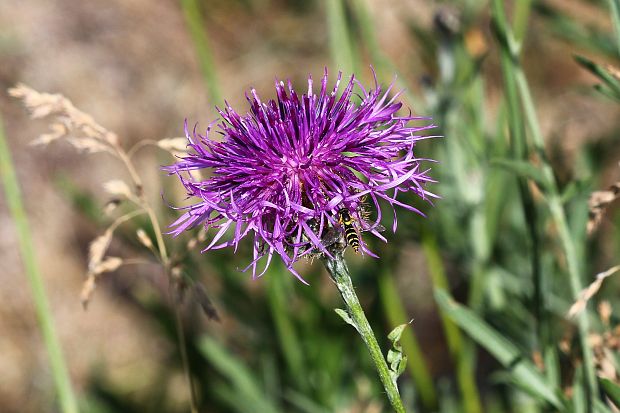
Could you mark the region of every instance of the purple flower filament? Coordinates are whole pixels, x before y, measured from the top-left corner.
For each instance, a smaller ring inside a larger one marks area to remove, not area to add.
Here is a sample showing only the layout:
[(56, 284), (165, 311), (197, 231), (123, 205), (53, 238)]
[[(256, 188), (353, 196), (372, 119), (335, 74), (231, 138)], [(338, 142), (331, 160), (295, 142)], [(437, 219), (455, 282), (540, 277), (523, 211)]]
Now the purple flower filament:
[[(251, 268), (254, 278), (264, 274), (274, 254), (279, 255), (286, 266), (297, 278), (306, 283), (292, 266), (300, 257), (312, 253), (330, 254), (321, 240), (328, 230), (339, 227), (339, 211), (345, 207), (355, 222), (362, 222), (364, 211), (362, 197), (376, 210), (376, 218), (368, 223), (367, 231), (386, 241), (377, 230), (382, 218), (378, 202), (382, 199), (392, 207), (398, 206), (422, 215), (417, 209), (396, 199), (399, 192), (412, 192), (426, 200), (435, 196), (424, 188), (425, 184), (433, 181), (421, 164), (425, 159), (415, 158), (414, 151), (416, 141), (429, 137), (419, 134), (435, 125), (411, 126), (411, 121), (428, 121), (429, 118), (396, 115), (403, 103), (398, 102), (399, 93), (389, 97), (392, 85), (382, 92), (375, 76), (375, 89), (366, 91), (352, 75), (340, 97), (338, 91), (341, 79), (341, 72), (333, 89), (328, 90), (328, 76), (325, 70), (319, 94), (313, 92), (313, 80), (309, 77), (307, 94), (297, 95), (290, 82), (275, 82), (277, 99), (263, 103), (254, 89), (247, 97), (251, 110), (243, 116), (234, 111), (227, 102), (224, 109), (217, 108), (222, 120), (218, 125), (223, 141), (210, 140), (210, 126), (204, 136), (185, 128), (190, 148), (188, 155), (166, 169), (169, 173), (178, 175), (194, 204), (179, 208), (185, 211), (170, 227), (174, 236), (199, 225), (215, 229), (215, 234), (204, 251), (232, 246), (236, 249), (243, 238), (252, 237), (254, 257), (247, 269)], [(209, 170), (211, 175), (203, 180), (194, 179), (191, 170)], [(375, 256), (360, 238), (360, 252)], [(266, 256), (266, 263), (261, 273), (257, 268), (258, 261)], [(396, 232), (397, 220), (394, 211), (392, 228)], [(359, 86), (360, 93), (354, 93), (354, 86)]]

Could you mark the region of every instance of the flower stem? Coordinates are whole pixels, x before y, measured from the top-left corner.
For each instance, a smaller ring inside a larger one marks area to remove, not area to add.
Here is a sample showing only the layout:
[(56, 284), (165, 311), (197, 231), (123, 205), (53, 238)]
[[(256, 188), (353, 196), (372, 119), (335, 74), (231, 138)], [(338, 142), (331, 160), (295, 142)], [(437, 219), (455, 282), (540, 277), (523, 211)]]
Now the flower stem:
[(405, 411), (395, 380), (392, 380), (387, 364), (362, 308), (354, 289), (348, 268), (340, 251), (332, 252), (333, 258), (325, 258), (323, 261), (331, 276), (337, 286), (346, 305), (346, 309), (351, 322), (361, 336), (369, 351), (393, 409), (398, 413), (404, 413)]

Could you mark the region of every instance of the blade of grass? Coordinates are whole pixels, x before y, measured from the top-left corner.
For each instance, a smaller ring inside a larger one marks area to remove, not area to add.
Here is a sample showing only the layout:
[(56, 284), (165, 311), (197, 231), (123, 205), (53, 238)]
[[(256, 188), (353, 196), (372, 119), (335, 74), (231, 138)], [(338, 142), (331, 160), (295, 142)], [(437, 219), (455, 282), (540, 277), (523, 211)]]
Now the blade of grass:
[(355, 55), (350, 37), (349, 27), (346, 20), (345, 11), (345, 6), (343, 0), (330, 0), (326, 2), (327, 12), (327, 19), (329, 31), (329, 43), (332, 62), (337, 66), (337, 69), (342, 71), (347, 75), (354, 73), (356, 68), (355, 59)]
[(206, 30), (204, 21), (198, 0), (181, 0), (181, 5), (190, 34), (198, 56), (200, 66), (209, 95), (213, 103), (220, 104), (222, 101), (216, 69)]
[(597, 64), (590, 60), (582, 56), (577, 55), (574, 57), (577, 63), (595, 75), (604, 82), (604, 83), (616, 96), (616, 97), (620, 96), (620, 81), (606, 69), (602, 66)]
[(435, 289), (435, 296), (438, 304), (455, 323), (491, 354), (506, 368), (523, 389), (552, 405), (563, 412), (563, 403), (555, 389), (547, 383), (544, 376), (539, 372), (530, 360), (523, 356), (516, 346), (481, 319), (472, 311), (454, 301), (444, 289)]
[(418, 109), (421, 105), (419, 99), (411, 93), (409, 85), (405, 81), (406, 77), (401, 74), (390, 60), (384, 54), (377, 39), (374, 22), (368, 10), (368, 0), (349, 0), (356, 21), (360, 29), (361, 39), (364, 45), (368, 50), (372, 64), (376, 71), (379, 79), (384, 82), (389, 82), (393, 80), (394, 75), (399, 75), (394, 81), (399, 89), (404, 90), (404, 94), (407, 100), (412, 107)]
[[(403, 332), (400, 342), (403, 348), (403, 352), (408, 358), (407, 367), (412, 377), (423, 406), (430, 410), (436, 410), (437, 406), (437, 398), (432, 379), (422, 352), (418, 342), (413, 328), (406, 328)], [(384, 312), (390, 325), (399, 325), (409, 321), (395, 283), (388, 270), (382, 271), (378, 281), (379, 291)]]
[(601, 383), (602, 387), (607, 395), (616, 407), (620, 407), (620, 388), (617, 384), (610, 380), (606, 378), (602, 378)]
[(201, 352), (218, 371), (230, 381), (232, 388), (240, 399), (246, 401), (253, 411), (264, 413), (277, 413), (279, 410), (274, 406), (258, 383), (256, 377), (249, 368), (227, 351), (224, 346), (207, 336), (205, 336), (199, 341), (198, 346)]
[(16, 228), (20, 251), (25, 269), (32, 293), (37, 317), (51, 366), (53, 378), (60, 404), (63, 413), (77, 413), (78, 409), (60, 344), (55, 330), (53, 318), (47, 298), (43, 281), (39, 270), (31, 237), (27, 216), (22, 203), (19, 186), (10, 153), (10, 149), (6, 140), (2, 121), (0, 117), (0, 172), (9, 209)]
[(530, 12), (531, 12), (532, 0), (521, 0), (514, 3), (513, 26), (514, 35), (516, 40), (520, 41), (524, 38), (527, 28)]
[(304, 372), (304, 364), (302, 348), (297, 337), (293, 323), (287, 310), (287, 283), (290, 278), (283, 271), (283, 266), (279, 263), (273, 263), (266, 278), (267, 284), (267, 292), (269, 296), (269, 303), (277, 334), (284, 357), (290, 370), (291, 376), (295, 378), (297, 384), (302, 391), (308, 389), (308, 385), (307, 376)]
[[(478, 389), (476, 384), (475, 371), (473, 364), (467, 361), (474, 358), (464, 356), (464, 344), (459, 330), (455, 323), (450, 319), (441, 307), (438, 308), (450, 354), (455, 364), (457, 381), (463, 401), (463, 411), (470, 413), (483, 412)], [(426, 258), (433, 286), (436, 289), (448, 290), (449, 286), (437, 244), (433, 236), (424, 232), (422, 243)]]
[[(507, 109), (507, 118), (511, 149), (512, 162), (519, 162), (528, 165), (533, 175), (529, 176), (523, 174), (516, 170), (512, 170), (518, 177), (518, 184), (521, 204), (531, 243), (531, 260), (532, 276), (534, 287), (534, 311), (536, 323), (536, 335), (543, 354), (550, 354), (547, 349), (552, 345), (548, 333), (549, 329), (547, 318), (545, 297), (543, 293), (546, 281), (541, 270), (540, 241), (538, 230), (538, 212), (532, 194), (529, 189), (527, 178), (532, 179), (540, 185), (544, 185), (544, 180), (541, 172), (529, 164), (529, 154), (523, 118), (523, 111), (520, 106), (518, 92), (510, 50), (517, 47), (511, 44), (510, 40), (504, 36), (500, 38), (500, 58), (503, 75), (504, 90)], [(495, 22), (496, 26), (507, 27), (507, 23), (503, 15), (497, 15)], [(553, 360), (548, 360), (549, 365)]]
[(618, 48), (618, 52), (620, 55), (620, 0), (608, 0), (610, 5), (611, 15), (612, 20), (616, 37), (616, 43)]
[[(537, 117), (534, 102), (531, 95), (526, 77), (519, 63), (518, 54), (519, 47), (509, 47), (515, 45), (514, 38), (506, 22), (503, 4), (502, 0), (493, 0), (492, 5), (493, 14), (500, 36), (505, 40), (502, 45), (510, 55), (510, 60), (525, 116), (525, 122), (532, 138), (532, 146), (542, 162), (541, 168), (546, 182), (546, 199), (550, 211), (551, 217), (557, 228), (559, 238), (565, 256), (568, 269), (570, 285), (574, 301), (576, 301), (582, 288), (581, 271), (577, 250), (569, 229), (558, 186), (552, 169), (546, 157), (543, 138)], [(579, 337), (584, 366), (584, 374), (587, 390), (586, 394), (587, 406), (593, 406), (593, 398), (598, 394), (598, 388), (592, 350), (587, 341), (589, 329), (589, 322), (585, 311), (579, 315), (577, 322), (579, 330)]]

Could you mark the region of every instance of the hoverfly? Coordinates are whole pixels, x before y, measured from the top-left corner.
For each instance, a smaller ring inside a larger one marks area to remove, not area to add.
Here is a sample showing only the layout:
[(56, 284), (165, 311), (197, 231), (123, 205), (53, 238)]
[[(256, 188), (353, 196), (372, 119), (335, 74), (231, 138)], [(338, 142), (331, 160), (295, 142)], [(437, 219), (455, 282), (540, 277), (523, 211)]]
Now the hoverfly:
[(347, 208), (341, 208), (338, 212), (338, 217), (339, 225), (331, 228), (322, 239), (322, 245), (328, 247), (341, 240), (344, 234), (344, 241), (349, 245), (357, 252), (359, 251), (361, 232), (374, 231), (381, 232), (385, 231), (385, 227), (381, 225), (374, 225), (368, 222), (367, 221), (364, 213), (357, 219), (352, 216)]

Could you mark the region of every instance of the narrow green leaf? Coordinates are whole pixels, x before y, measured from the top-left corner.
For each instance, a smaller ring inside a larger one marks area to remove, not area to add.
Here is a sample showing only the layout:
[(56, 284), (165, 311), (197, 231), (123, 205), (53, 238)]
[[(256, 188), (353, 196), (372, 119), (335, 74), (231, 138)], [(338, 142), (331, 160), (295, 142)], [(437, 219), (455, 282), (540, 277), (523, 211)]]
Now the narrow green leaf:
[(498, 360), (504, 367), (508, 369), (515, 380), (524, 390), (535, 396), (548, 402), (558, 409), (562, 409), (563, 404), (555, 389), (548, 384), (544, 377), (526, 357), (507, 339), (491, 327), (470, 310), (454, 301), (445, 290), (435, 289), (435, 297), (438, 304), (455, 323)]
[(353, 320), (346, 311), (342, 309), (336, 308), (334, 311), (348, 324), (352, 326), (357, 330), (357, 326), (355, 324)]
[(620, 54), (620, 0), (608, 0), (610, 5), (611, 15), (612, 20), (616, 37), (616, 45), (618, 49), (618, 53)]
[(239, 396), (252, 402), (254, 412), (276, 413), (278, 410), (268, 398), (256, 379), (255, 374), (245, 365), (226, 350), (224, 346), (208, 336), (204, 336), (199, 342), (198, 346), (201, 352), (218, 371), (228, 379), (233, 389)]
[(604, 84), (608, 86), (611, 92), (616, 96), (620, 96), (620, 81), (606, 69), (602, 66), (590, 60), (585, 57), (579, 55), (575, 55), (574, 57), (577, 63), (595, 75), (604, 82)]
[(405, 323), (400, 325), (395, 328), (388, 334), (388, 339), (393, 343), (391, 344), (395, 347), (400, 347), (399, 341), (404, 330), (409, 324), (410, 323)]
[(531, 163), (523, 160), (503, 159), (495, 159), (491, 161), (491, 165), (494, 166), (500, 167), (521, 177), (533, 180), (536, 183), (543, 189), (547, 187), (547, 181), (542, 171)]
[(402, 348), (400, 341), (401, 336), (404, 330), (410, 323), (406, 323), (400, 325), (395, 328), (388, 334), (388, 338), (392, 343), (392, 349), (388, 350), (387, 361), (389, 365), (391, 378), (395, 383), (398, 378), (405, 370), (407, 361), (407, 357), (403, 355)]
[[(450, 353), (455, 364), (457, 380), (463, 401), (463, 411), (467, 413), (478, 413), (482, 412), (482, 407), (475, 377), (475, 370), (474, 363), (469, 362), (470, 359), (467, 350), (470, 346), (463, 341), (469, 342), (469, 339), (462, 337), (460, 331), (457, 326), (444, 311), (440, 307), (439, 312), (444, 332)], [(437, 242), (434, 237), (427, 230), (423, 235), (423, 246), (426, 256), (429, 271), (434, 288), (448, 289), (449, 285)]]
[(301, 412), (306, 413), (329, 413), (328, 409), (318, 404), (317, 401), (312, 398), (301, 393), (297, 392), (293, 390), (288, 390), (285, 395), (285, 399), (287, 400)]
[(338, 70), (342, 71), (347, 75), (354, 73), (355, 69), (355, 55), (350, 37), (349, 26), (346, 19), (344, 0), (330, 0), (326, 2), (331, 57)]
[(597, 92), (617, 103), (620, 103), (620, 95), (617, 94), (609, 88), (602, 84), (597, 84), (592, 87), (597, 91)]
[(218, 79), (216, 71), (213, 57), (209, 42), (208, 35), (205, 28), (205, 23), (200, 8), (199, 0), (181, 0), (181, 5), (189, 31), (197, 53), (201, 69), (209, 95), (212, 103), (219, 104), (222, 102)]
[(271, 312), (274, 322), (279, 343), (291, 374), (300, 388), (306, 389), (309, 383), (307, 375), (304, 374), (304, 356), (290, 312), (281, 310), (286, 307), (288, 293), (287, 289), (290, 278), (283, 272), (285, 268), (280, 264), (272, 264), (266, 279), (267, 283), (267, 290)]
[(55, 328), (54, 322), (48, 301), (43, 280), (37, 262), (26, 212), (22, 203), (20, 188), (12, 161), (9, 147), (6, 141), (2, 120), (0, 117), (0, 176), (9, 210), (14, 223), (19, 244), (19, 248), (24, 267), (24, 271), (30, 285), (39, 326), (48, 355), (53, 378), (62, 413), (78, 413), (78, 407), (58, 337)]
[(583, 381), (583, 370), (582, 366), (578, 366), (576, 369), (573, 381), (573, 392), (571, 400), (572, 406), (572, 413), (586, 413), (586, 407), (585, 386), (580, 385)]
[(597, 413), (614, 413), (603, 401), (596, 399), (594, 402), (594, 412)]
[(609, 398), (616, 406), (616, 407), (620, 408), (620, 386), (608, 379), (602, 378), (600, 381), (603, 389)]

